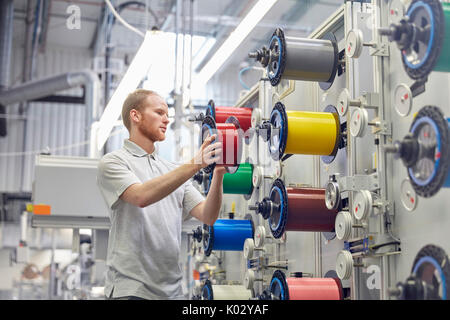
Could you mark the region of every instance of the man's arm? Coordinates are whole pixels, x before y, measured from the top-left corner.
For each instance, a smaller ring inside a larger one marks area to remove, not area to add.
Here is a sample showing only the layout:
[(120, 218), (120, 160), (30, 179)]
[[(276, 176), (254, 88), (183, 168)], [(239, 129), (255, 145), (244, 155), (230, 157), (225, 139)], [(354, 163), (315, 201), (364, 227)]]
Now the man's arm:
[(214, 171), (213, 177), (208, 194), (205, 201), (203, 201), (191, 210), (190, 214), (202, 222), (208, 225), (212, 226), (217, 219), (219, 214), (222, 202), (223, 186), (223, 177), (226, 172), (224, 167), (217, 167)]
[(130, 186), (124, 191), (120, 197), (124, 201), (143, 208), (164, 198), (173, 192), (189, 179), (202, 168), (212, 163), (217, 161), (218, 157), (214, 157), (214, 153), (219, 154), (221, 153), (221, 143), (217, 143), (211, 144), (215, 137), (214, 135), (205, 140), (198, 154), (189, 162), (191, 163), (184, 164), (169, 172), (161, 176), (152, 179), (141, 184), (141, 183), (134, 184)]

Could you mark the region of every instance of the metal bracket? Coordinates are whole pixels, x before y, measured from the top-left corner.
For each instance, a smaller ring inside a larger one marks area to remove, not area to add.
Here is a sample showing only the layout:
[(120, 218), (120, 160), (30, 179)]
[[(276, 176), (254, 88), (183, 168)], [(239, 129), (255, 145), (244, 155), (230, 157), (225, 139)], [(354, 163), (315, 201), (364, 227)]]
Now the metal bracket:
[(364, 190), (375, 191), (380, 189), (380, 184), (377, 171), (375, 173), (368, 175), (359, 175), (340, 177), (338, 178), (338, 182), (342, 188), (341, 187), (341, 192), (348, 191), (355, 191)]
[(379, 108), (380, 106), (380, 95), (379, 93), (369, 92), (364, 92), (360, 98), (362, 106), (366, 108)]
[(373, 56), (381, 56), (388, 57), (390, 54), (389, 47), (389, 43), (384, 41), (383, 42), (379, 44), (375, 43), (374, 42), (369, 50), (370, 55)]
[(375, 119), (371, 121), (377, 123), (377, 125), (372, 127), (372, 132), (373, 134), (384, 135), (392, 135), (392, 126), (390, 122), (382, 121), (378, 121), (378, 118)]

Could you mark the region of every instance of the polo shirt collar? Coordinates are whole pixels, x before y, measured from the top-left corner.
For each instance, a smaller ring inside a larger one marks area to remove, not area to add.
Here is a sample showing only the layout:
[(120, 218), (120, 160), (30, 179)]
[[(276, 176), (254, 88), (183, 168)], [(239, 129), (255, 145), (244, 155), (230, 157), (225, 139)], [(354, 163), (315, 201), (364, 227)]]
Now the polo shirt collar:
[(155, 159), (156, 151), (156, 147), (153, 153), (149, 154), (142, 148), (140, 146), (133, 142), (128, 139), (125, 139), (124, 142), (124, 148), (129, 152), (135, 156), (139, 157), (143, 157), (149, 155), (154, 159)]

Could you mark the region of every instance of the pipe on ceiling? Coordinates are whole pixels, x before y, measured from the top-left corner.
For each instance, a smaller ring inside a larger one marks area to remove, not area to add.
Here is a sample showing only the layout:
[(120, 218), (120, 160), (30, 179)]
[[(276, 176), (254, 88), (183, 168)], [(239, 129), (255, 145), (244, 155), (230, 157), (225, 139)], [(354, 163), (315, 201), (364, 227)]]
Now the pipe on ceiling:
[[(91, 125), (93, 121), (98, 120), (100, 115), (99, 108), (99, 88), (100, 84), (97, 74), (90, 70), (86, 69), (81, 71), (65, 73), (63, 74), (32, 81), (16, 86), (6, 91), (0, 92), (0, 104), (5, 105), (9, 105), (23, 101), (28, 101), (48, 96), (56, 92), (80, 86), (85, 86), (85, 97), (86, 113), (85, 120), (86, 140), (90, 140)], [(89, 144), (86, 147), (86, 155), (89, 151)]]

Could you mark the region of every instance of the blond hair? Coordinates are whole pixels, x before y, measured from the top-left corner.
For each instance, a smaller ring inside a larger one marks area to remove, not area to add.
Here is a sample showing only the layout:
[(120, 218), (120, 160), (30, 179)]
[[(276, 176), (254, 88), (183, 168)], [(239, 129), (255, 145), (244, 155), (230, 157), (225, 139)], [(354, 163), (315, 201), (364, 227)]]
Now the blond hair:
[(160, 96), (155, 91), (143, 89), (137, 89), (128, 95), (123, 104), (122, 113), (122, 118), (124, 125), (130, 132), (131, 128), (130, 111), (133, 109), (137, 110), (141, 112), (144, 106), (144, 100), (148, 97), (153, 95)]

